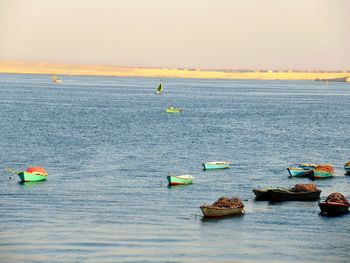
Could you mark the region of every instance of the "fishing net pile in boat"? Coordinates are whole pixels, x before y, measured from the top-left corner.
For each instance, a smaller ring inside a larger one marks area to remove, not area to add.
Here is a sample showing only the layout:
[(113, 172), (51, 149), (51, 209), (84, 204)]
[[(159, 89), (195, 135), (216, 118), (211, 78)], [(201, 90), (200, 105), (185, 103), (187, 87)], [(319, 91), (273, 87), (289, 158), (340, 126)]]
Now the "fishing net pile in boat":
[(316, 192), (318, 190), (315, 184), (310, 183), (308, 184), (296, 184), (293, 189), (296, 192), (306, 192), (304, 191), (312, 192)]
[(350, 166), (350, 161), (349, 161), (343, 166)]
[(315, 169), (319, 171), (330, 172), (334, 172), (334, 170), (332, 166), (327, 164), (322, 164), (324, 165), (317, 165)]
[(326, 202), (334, 202), (344, 204), (349, 204), (348, 200), (340, 193), (336, 192), (335, 192), (331, 194), (326, 198)]
[(239, 197), (234, 197), (230, 198), (226, 197), (222, 197), (217, 200), (217, 201), (212, 204), (213, 207), (244, 207), (244, 205), (242, 201)]
[(26, 171), (27, 172), (32, 173), (36, 172), (44, 174), (47, 174), (46, 170), (42, 167), (28, 167)]

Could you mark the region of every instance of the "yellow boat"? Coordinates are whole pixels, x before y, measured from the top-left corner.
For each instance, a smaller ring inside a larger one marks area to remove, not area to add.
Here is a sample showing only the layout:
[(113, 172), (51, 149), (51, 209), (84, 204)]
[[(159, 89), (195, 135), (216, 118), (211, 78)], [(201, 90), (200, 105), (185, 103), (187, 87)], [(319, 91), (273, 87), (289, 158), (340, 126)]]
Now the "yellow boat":
[(168, 107), (166, 110), (167, 113), (178, 113), (182, 112), (182, 109), (181, 108), (177, 108), (170, 106), (172, 107)]
[(52, 81), (55, 83), (62, 83), (63, 81), (63, 80), (58, 78), (56, 74), (53, 74), (52, 77)]

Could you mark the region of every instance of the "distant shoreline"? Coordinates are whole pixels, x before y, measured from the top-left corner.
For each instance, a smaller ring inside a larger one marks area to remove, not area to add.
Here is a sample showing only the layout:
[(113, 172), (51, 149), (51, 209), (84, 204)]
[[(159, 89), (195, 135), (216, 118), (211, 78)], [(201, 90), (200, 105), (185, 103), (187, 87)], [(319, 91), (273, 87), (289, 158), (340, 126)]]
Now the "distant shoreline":
[(326, 79), (350, 77), (350, 71), (334, 72), (314, 72), (292, 71), (274, 71), (270, 70), (262, 71), (228, 71), (192, 69), (164, 68), (129, 67), (94, 65), (81, 65), (25, 62), (0, 61), (0, 73), (38, 74), (78, 75), (89, 76), (106, 76), (129, 77), (143, 77), (166, 78), (190, 78), (213, 79), (223, 79), (276, 80), (307, 80)]

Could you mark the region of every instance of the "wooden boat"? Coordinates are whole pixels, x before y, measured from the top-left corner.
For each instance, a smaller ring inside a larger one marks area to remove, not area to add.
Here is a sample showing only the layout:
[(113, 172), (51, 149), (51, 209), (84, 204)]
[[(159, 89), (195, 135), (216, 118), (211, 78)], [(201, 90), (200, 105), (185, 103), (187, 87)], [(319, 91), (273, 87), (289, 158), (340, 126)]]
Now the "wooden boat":
[(202, 212), (204, 217), (222, 217), (236, 215), (244, 214), (244, 208), (242, 207), (214, 207), (210, 205), (202, 205), (204, 206), (200, 206), (200, 208)]
[(311, 179), (317, 179), (330, 178), (335, 176), (335, 174), (334, 170), (332, 166), (328, 164), (320, 164), (322, 165), (317, 165), (315, 169), (313, 170), (313, 174), (311, 175), (310, 176)]
[(58, 75), (53, 74), (52, 77), (52, 81), (55, 83), (62, 83), (63, 81), (56, 76)]
[(162, 94), (163, 90), (163, 87), (161, 82), (155, 92), (155, 94)]
[(169, 185), (173, 186), (178, 185), (185, 185), (192, 184), (192, 180), (195, 178), (191, 175), (181, 175), (177, 176), (173, 175), (168, 175), (167, 178)]
[(291, 178), (292, 177), (308, 177), (313, 174), (313, 170), (311, 169), (298, 168), (292, 167), (288, 167), (287, 170)]
[(177, 108), (170, 106), (172, 107), (168, 107), (166, 110), (167, 113), (178, 113), (182, 112), (182, 109), (181, 108)]
[(270, 195), (269, 194), (268, 190), (274, 189), (278, 189), (287, 190), (290, 188), (276, 187), (270, 187), (266, 188), (255, 189), (251, 190), (253, 191), (256, 197), (255, 199), (258, 200), (263, 200), (267, 201), (271, 199)]
[(322, 214), (333, 215), (338, 215), (348, 213), (350, 205), (349, 204), (345, 204), (334, 202), (330, 202), (324, 201), (326, 202), (319, 202), (319, 206)]
[(324, 202), (319, 202), (319, 206), (322, 214), (333, 215), (337, 215), (344, 214), (349, 212), (349, 206), (350, 206), (349, 202), (345, 197), (344, 195), (338, 192), (333, 192), (328, 196)]
[(350, 161), (348, 162), (344, 165), (344, 167), (345, 173), (349, 175), (350, 173)]
[(316, 164), (308, 163), (302, 163), (298, 164), (298, 167), (288, 167), (287, 170), (289, 174), (290, 177), (310, 177), (308, 176), (312, 175), (313, 171), (317, 165)]
[(230, 162), (205, 162), (201, 165), (203, 165), (203, 169), (205, 170), (220, 169), (226, 169), (230, 167)]
[(22, 182), (34, 182), (39, 181), (46, 180), (48, 175), (45, 169), (41, 167), (30, 167), (25, 171), (19, 172), (18, 175), (20, 178)]
[(268, 194), (269, 200), (274, 201), (313, 201), (318, 200), (320, 196), (321, 190), (317, 189), (316, 191), (296, 191), (295, 192), (293, 188), (287, 190), (279, 189), (270, 189), (268, 190)]
[(318, 200), (321, 192), (321, 190), (317, 189), (316, 184), (296, 184), (293, 188), (279, 187), (271, 187), (259, 189), (252, 189), (255, 195), (257, 200), (280, 201), (305, 201)]

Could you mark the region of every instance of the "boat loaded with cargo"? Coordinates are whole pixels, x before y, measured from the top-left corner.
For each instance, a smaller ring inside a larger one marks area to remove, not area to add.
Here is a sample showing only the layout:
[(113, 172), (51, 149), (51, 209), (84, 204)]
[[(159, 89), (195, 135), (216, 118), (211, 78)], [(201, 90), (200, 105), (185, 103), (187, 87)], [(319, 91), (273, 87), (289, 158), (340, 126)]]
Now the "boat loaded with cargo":
[(210, 218), (231, 216), (244, 214), (244, 205), (240, 198), (238, 197), (229, 198), (227, 197), (221, 197), (215, 202), (211, 205), (203, 204), (205, 205), (200, 206), (200, 208), (202, 212), (204, 217)]

